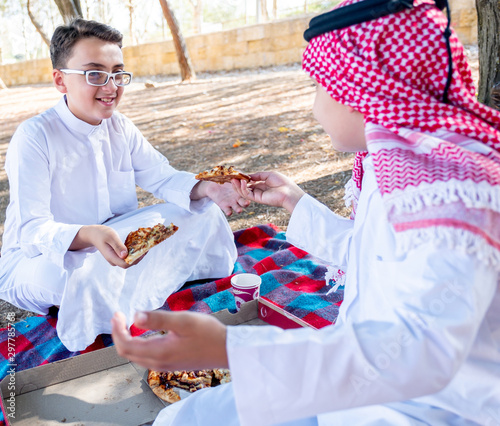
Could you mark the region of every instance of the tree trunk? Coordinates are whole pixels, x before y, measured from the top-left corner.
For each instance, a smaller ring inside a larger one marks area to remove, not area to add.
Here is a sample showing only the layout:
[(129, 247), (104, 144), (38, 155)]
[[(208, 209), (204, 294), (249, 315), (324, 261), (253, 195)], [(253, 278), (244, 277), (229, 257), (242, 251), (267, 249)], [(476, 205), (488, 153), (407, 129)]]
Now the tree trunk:
[(267, 8), (267, 0), (260, 0), (261, 4), (261, 8), (263, 20), (265, 21), (269, 21), (269, 16)]
[(82, 11), (80, 3), (80, 0), (54, 0), (54, 1), (58, 8), (62, 16), (65, 23), (69, 23), (72, 20), (79, 17), (83, 17)]
[(500, 105), (500, 10), (500, 6), (497, 0), (476, 0), (476, 7), (478, 18), (478, 36), (479, 58), (479, 69), (478, 100), (487, 105), (493, 106), (499, 109)]
[(127, 6), (129, 10), (129, 26), (130, 40), (132, 45), (136, 44), (135, 43), (134, 30), (134, 7), (133, 0), (129, 0), (127, 4)]
[(200, 34), (202, 31), (203, 11), (203, 7), (202, 0), (190, 0), (190, 3), (193, 9), (194, 30), (196, 34)]
[(277, 18), (277, 0), (273, 0), (273, 19), (276, 20)]
[(196, 78), (194, 69), (191, 63), (186, 44), (181, 32), (178, 22), (174, 14), (173, 10), (170, 6), (168, 0), (159, 0), (163, 13), (171, 32), (181, 73), (181, 77), (182, 81), (188, 81)]
[(28, 0), (27, 3), (27, 9), (28, 15), (36, 30), (40, 35), (45, 44), (50, 47), (50, 40), (47, 36), (43, 30), (42, 26), (38, 23), (36, 19), (32, 13), (30, 9), (30, 0)]

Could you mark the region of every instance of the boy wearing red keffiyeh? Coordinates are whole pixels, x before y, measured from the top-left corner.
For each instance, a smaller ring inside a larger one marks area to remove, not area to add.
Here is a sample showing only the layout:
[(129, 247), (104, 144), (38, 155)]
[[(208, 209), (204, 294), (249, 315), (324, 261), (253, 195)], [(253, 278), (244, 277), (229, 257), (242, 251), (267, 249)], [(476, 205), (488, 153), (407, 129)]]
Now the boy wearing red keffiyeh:
[[(450, 39), (454, 67), (446, 104), (442, 101), (447, 79), (448, 63), (444, 35), (446, 17), (428, 0), (416, 0), (412, 9), (313, 37), (304, 53), (303, 68), (318, 84), (314, 113), (338, 149), (357, 152), (352, 177), (345, 196), (353, 208), (353, 221), (337, 216), (281, 174), (264, 172), (251, 175), (255, 183), (233, 185), (247, 199), (288, 209), (292, 214), (286, 235), (289, 241), (312, 254), (327, 260), (345, 281), (345, 297), (336, 324), (317, 331), (306, 329), (284, 331), (273, 327), (226, 327), (192, 315), (177, 317), (167, 313), (147, 313), (138, 317), (139, 326), (172, 330), (172, 336), (161, 343), (163, 351), (147, 352), (143, 342), (129, 338), (120, 317), (115, 317), (113, 335), (119, 353), (139, 363), (170, 369), (175, 367), (230, 366), (233, 383), (192, 396), (159, 414), (156, 424), (208, 425), (266, 425), (271, 424), (316, 425), (498, 425), (500, 416), (500, 113), (478, 103), (463, 49), (453, 32)], [(203, 338), (186, 332), (186, 324), (206, 327)], [(193, 345), (198, 341), (199, 349), (211, 344), (211, 354), (193, 355)]]

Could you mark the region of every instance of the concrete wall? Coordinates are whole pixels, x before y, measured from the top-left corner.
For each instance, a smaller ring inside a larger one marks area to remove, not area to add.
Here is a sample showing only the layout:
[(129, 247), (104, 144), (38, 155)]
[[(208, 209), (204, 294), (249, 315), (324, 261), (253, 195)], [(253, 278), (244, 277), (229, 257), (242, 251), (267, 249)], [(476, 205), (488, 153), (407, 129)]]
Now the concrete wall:
[[(306, 43), (303, 38), (303, 32), (307, 27), (311, 16), (297, 18), (267, 23), (214, 33), (192, 36), (185, 39), (196, 72), (241, 69), (294, 63), (299, 62)], [(173, 41), (169, 41), (145, 44), (123, 48), (124, 59), (127, 69), (133, 72), (135, 76), (148, 76), (162, 74), (179, 74), (178, 66)], [(50, 59), (38, 59), (20, 63), (0, 65), (0, 76), (7, 86), (52, 82)], [(477, 18), (474, 0), (450, 0), (452, 11), (452, 23), (463, 44), (477, 44)]]

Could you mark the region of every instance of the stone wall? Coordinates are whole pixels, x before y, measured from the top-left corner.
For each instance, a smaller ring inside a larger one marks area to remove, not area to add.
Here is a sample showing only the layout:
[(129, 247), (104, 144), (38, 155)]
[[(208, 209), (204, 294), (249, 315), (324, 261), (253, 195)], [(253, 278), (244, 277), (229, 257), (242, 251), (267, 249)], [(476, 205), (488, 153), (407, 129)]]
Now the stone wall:
[[(297, 19), (286, 20), (234, 29), (221, 32), (198, 35), (186, 38), (186, 43), (195, 71), (213, 71), (252, 68), (263, 66), (279, 65), (299, 62), (306, 43), (303, 38), (303, 33), (310, 20), (310, 16)], [(123, 48), (124, 62), (134, 75), (143, 76), (161, 74), (179, 74), (174, 43), (170, 40), (163, 42), (127, 47)]]
[[(278, 21), (219, 32), (192, 36), (185, 39), (196, 72), (230, 70), (287, 64), (300, 62), (302, 53), (306, 44), (303, 38), (303, 32), (307, 28), (311, 16)], [(168, 41), (131, 46), (123, 48), (124, 59), (127, 69), (133, 72), (135, 76), (179, 74), (179, 70), (173, 41)], [(0, 65), (0, 76), (7, 86), (52, 82), (50, 59), (38, 59), (19, 63)], [(477, 40), (477, 19), (474, 0), (450, 0), (452, 9), (452, 23), (463, 44), (475, 44)]]
[(475, 4), (475, 0), (450, 0), (450, 5), (452, 26), (457, 33), (460, 40), (463, 44), (468, 45), (477, 44), (477, 14)]

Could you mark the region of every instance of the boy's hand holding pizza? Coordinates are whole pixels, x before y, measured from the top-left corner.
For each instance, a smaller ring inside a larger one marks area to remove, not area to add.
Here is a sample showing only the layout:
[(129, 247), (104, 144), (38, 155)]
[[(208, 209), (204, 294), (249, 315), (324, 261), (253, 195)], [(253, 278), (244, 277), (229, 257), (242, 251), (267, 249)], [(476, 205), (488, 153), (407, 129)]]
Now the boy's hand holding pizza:
[(167, 226), (160, 224), (151, 227), (143, 228), (130, 232), (123, 243), (115, 230), (105, 225), (93, 225), (83, 226), (77, 234), (70, 247), (70, 250), (78, 250), (93, 246), (97, 248), (106, 260), (113, 266), (118, 266), (125, 269), (139, 262), (147, 253), (151, 248), (157, 245), (171, 236), (179, 229), (172, 223)]
[(105, 225), (86, 225), (81, 227), (70, 246), (69, 250), (78, 250), (95, 246), (111, 266), (118, 266), (127, 269), (130, 265), (125, 262), (128, 252), (127, 248), (115, 230)]
[(251, 180), (250, 176), (240, 172), (232, 166), (220, 166), (199, 173), (195, 176), (200, 182), (192, 190), (191, 198), (196, 200), (206, 196), (213, 200), (224, 212), (226, 215), (231, 216), (232, 212), (241, 213), (244, 208), (248, 206), (250, 202), (236, 193), (231, 185), (231, 181), (235, 179), (247, 182)]

